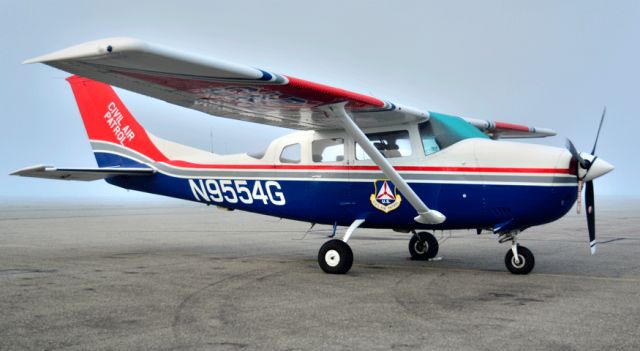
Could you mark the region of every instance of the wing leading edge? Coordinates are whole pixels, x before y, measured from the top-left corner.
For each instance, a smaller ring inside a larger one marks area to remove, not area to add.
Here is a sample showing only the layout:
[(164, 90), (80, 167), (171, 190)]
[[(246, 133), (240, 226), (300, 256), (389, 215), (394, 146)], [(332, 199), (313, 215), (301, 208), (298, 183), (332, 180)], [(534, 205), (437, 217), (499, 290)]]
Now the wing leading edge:
[[(85, 43), (25, 61), (25, 63), (43, 63), (72, 73), (213, 115), (223, 117), (294, 129), (317, 130), (342, 128), (340, 121), (322, 111), (322, 106), (346, 101), (345, 110), (353, 116), (356, 123), (360, 128), (376, 127), (429, 120), (429, 113), (358, 93), (246, 66), (188, 55), (128, 38), (111, 38)], [(540, 137), (556, 134), (551, 131), (523, 126), (519, 130), (500, 129), (500, 123), (465, 119), (470, 123), (492, 136), (505, 137), (520, 135), (530, 137)]]

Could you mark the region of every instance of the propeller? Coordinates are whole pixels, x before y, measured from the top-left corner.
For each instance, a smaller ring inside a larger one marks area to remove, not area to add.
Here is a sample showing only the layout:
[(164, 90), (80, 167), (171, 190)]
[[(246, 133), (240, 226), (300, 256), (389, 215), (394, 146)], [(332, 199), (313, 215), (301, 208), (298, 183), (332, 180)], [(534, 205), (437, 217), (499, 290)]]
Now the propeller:
[(603, 123), (606, 113), (606, 106), (605, 106), (602, 113), (601, 119), (599, 125), (598, 131), (597, 132), (596, 137), (593, 148), (591, 154), (594, 155), (595, 155), (596, 148), (599, 137), (599, 136)]
[[(608, 172), (614, 168), (611, 165), (603, 161), (598, 159), (595, 153), (599, 136), (606, 113), (606, 106), (602, 114), (592, 151), (590, 155), (580, 153), (569, 139), (567, 138), (566, 147), (576, 161), (578, 168), (576, 174), (578, 181), (577, 208), (577, 212), (580, 213), (581, 203), (581, 199), (580, 195), (582, 191), (583, 183), (586, 179), (585, 203), (588, 231), (591, 254), (595, 254), (597, 247), (595, 227), (595, 214), (594, 191), (593, 179)], [(594, 174), (590, 174), (590, 169), (597, 164)]]

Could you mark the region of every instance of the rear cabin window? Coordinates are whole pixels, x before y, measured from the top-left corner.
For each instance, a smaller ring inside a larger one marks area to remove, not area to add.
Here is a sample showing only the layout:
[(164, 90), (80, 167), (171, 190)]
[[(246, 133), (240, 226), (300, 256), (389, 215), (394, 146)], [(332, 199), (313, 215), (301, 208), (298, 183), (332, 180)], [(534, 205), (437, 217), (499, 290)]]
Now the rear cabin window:
[[(386, 158), (392, 158), (410, 156), (412, 152), (411, 148), (411, 144), (408, 130), (398, 130), (400, 131), (395, 131), (367, 134), (367, 136), (373, 144), (382, 154)], [(356, 143), (356, 160), (366, 160), (370, 159), (363, 149)]]
[(280, 155), (279, 159), (281, 163), (299, 163), (301, 159), (301, 147), (299, 143), (291, 144), (284, 147)]
[(344, 139), (340, 138), (333, 138), (329, 139), (325, 139), (317, 140), (312, 141), (312, 156), (313, 162), (319, 163), (332, 162), (340, 162), (344, 160)]

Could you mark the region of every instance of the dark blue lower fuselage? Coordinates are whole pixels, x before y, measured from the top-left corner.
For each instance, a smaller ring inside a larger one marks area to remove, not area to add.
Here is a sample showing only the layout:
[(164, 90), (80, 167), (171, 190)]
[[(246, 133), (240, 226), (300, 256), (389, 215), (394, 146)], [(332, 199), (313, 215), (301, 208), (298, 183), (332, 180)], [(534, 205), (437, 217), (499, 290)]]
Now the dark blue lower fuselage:
[[(230, 208), (290, 219), (323, 224), (350, 225), (355, 219), (362, 218), (367, 219), (362, 227), (402, 229), (450, 229), (495, 228), (505, 224), (503, 231), (530, 227), (547, 223), (559, 219), (569, 211), (576, 199), (577, 186), (547, 186), (419, 183), (410, 183), (415, 192), (432, 208), (441, 212), (448, 218), (440, 225), (424, 225), (413, 221), (417, 213), (408, 202), (404, 202), (395, 210), (385, 213), (373, 207), (369, 199), (375, 191), (371, 182), (360, 182), (296, 180), (278, 180), (287, 203), (283, 205), (265, 204), (257, 201), (252, 204), (207, 201), (202, 199), (199, 201)], [(109, 183), (124, 188), (193, 201), (198, 201), (187, 179), (158, 173), (148, 177), (135, 177), (121, 176), (108, 179)], [(247, 180), (247, 184), (250, 189), (256, 180)]]

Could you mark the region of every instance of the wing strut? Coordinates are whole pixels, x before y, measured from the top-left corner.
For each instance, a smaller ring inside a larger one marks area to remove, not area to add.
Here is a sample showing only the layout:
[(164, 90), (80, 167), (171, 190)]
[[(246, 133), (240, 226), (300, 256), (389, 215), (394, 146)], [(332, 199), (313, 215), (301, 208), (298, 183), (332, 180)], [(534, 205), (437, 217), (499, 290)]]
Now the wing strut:
[(382, 171), (396, 186), (418, 213), (414, 220), (423, 224), (439, 224), (445, 221), (446, 217), (438, 211), (428, 208), (426, 204), (422, 201), (409, 185), (365, 135), (345, 109), (346, 102), (341, 102), (320, 107), (326, 114), (338, 118), (342, 123), (347, 133), (351, 135), (355, 140)]

